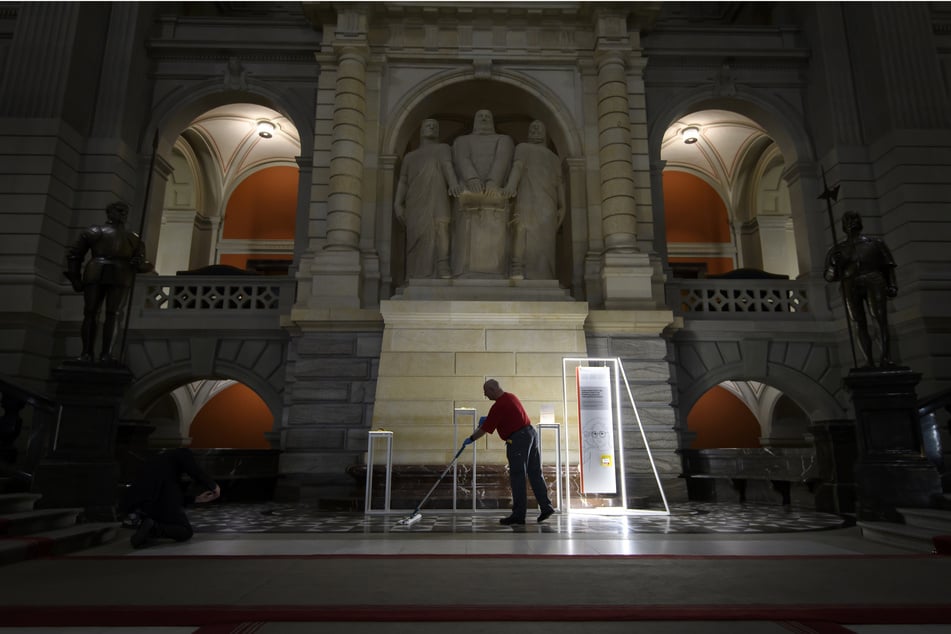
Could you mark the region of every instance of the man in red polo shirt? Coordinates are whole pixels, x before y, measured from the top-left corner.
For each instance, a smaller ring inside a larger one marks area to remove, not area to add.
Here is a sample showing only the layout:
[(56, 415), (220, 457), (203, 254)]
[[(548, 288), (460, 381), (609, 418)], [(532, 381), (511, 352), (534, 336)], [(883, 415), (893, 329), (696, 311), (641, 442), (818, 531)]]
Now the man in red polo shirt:
[(526, 475), (541, 510), (537, 520), (540, 524), (554, 513), (542, 473), (538, 435), (520, 401), (514, 394), (504, 392), (496, 380), (488, 379), (483, 386), (485, 396), (494, 402), (486, 418), (479, 428), (465, 440), (465, 444), (470, 444), (484, 435), (498, 430), (500, 438), (506, 442), (506, 453), (508, 461), (513, 502), (512, 514), (500, 520), (503, 525), (525, 525), (527, 504)]

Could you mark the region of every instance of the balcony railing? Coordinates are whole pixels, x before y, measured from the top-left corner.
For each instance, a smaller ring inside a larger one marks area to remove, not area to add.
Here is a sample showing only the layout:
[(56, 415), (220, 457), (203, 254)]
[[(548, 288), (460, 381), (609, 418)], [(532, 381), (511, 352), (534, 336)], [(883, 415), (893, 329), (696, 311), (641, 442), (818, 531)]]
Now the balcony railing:
[(137, 279), (133, 303), (134, 324), (141, 327), (168, 327), (173, 319), (178, 326), (185, 322), (198, 322), (213, 317), (215, 328), (230, 325), (236, 327), (261, 326), (267, 324), (276, 325), (281, 315), (289, 314), (294, 301), (296, 283), (293, 278), (270, 276), (142, 276)]
[(666, 295), (668, 304), (677, 314), (694, 319), (741, 319), (752, 320), (775, 319), (815, 319), (811, 312), (807, 282), (794, 280), (705, 279), (687, 280), (676, 279), (666, 284)]

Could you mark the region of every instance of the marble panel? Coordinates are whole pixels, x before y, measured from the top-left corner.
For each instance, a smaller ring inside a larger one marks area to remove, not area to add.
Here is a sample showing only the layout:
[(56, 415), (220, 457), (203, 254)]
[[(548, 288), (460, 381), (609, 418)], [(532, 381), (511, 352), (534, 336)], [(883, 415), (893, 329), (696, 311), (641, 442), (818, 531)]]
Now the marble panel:
[(510, 352), (486, 352), (480, 353), (460, 352), (455, 355), (455, 373), (460, 376), (489, 377), (515, 374), (516, 368), (516, 355)]
[(500, 330), (486, 331), (486, 348), (491, 351), (542, 352), (549, 352), (553, 350), (563, 350), (567, 354), (586, 355), (586, 349), (584, 333), (580, 330)]
[(482, 329), (444, 329), (440, 330), (426, 329), (407, 329), (388, 329), (384, 335), (383, 344), (384, 351), (400, 352), (405, 351), (459, 351), (480, 352), (486, 350), (485, 333)]
[(381, 377), (400, 376), (412, 376), (419, 377), (452, 375), (455, 370), (455, 355), (451, 352), (389, 352), (381, 356), (379, 373)]

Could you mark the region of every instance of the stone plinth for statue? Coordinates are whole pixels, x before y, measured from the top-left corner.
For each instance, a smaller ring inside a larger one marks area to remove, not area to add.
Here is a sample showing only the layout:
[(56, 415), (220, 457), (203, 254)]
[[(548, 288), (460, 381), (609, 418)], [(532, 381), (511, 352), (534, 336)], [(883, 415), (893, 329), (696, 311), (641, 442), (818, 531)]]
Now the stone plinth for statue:
[(855, 422), (850, 420), (829, 420), (816, 422), (808, 428), (814, 439), (819, 479), (814, 491), (815, 510), (832, 513), (854, 513), (856, 506), (855, 468), (857, 455)]
[[(586, 357), (585, 321), (589, 310), (584, 302), (564, 301), (430, 300), (389, 300), (380, 303), (385, 323), (371, 428), (394, 431), (395, 467), (447, 464), (470, 429), (454, 429), (454, 409), (459, 407), (476, 409), (479, 416), (487, 414), (492, 403), (483, 396), (482, 387), (487, 377), (499, 380), (503, 388), (517, 395), (533, 420), (537, 421), (542, 403), (560, 403), (563, 397), (562, 357)], [(479, 465), (506, 465), (505, 445), (495, 436), (479, 441)]]
[(499, 195), (490, 193), (486, 194), (466, 191), (462, 193), (458, 200), (453, 232), (452, 267), (453, 274), (458, 277), (499, 278), (508, 276), (509, 236), (508, 226), (509, 216), (508, 201)]
[(931, 507), (942, 491), (940, 477), (934, 466), (923, 456), (920, 429), (917, 416), (917, 398), (915, 388), (921, 375), (904, 367), (852, 370), (844, 382), (851, 392), (855, 411), (858, 458), (856, 462), (857, 512), (859, 519), (872, 520), (901, 521), (901, 516), (897, 509), (903, 507)]
[(55, 398), (62, 406), (62, 412), (55, 429), (50, 430), (48, 451), (36, 469), (32, 489), (43, 496), (38, 505), (44, 507), (82, 507), (88, 520), (115, 521), (115, 506), (117, 501), (119, 468), (115, 455), (115, 444), (121, 402), (132, 380), (132, 373), (123, 366), (68, 362), (53, 371), (53, 378), (56, 385)]

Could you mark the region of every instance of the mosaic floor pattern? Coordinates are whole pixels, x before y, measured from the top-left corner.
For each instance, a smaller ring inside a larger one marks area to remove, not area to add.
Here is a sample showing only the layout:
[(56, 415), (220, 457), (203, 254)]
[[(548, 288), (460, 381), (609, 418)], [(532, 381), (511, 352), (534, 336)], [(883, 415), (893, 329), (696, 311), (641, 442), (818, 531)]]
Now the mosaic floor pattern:
[(793, 508), (750, 504), (690, 503), (671, 505), (670, 515), (656, 514), (595, 515), (587, 512), (558, 513), (542, 524), (537, 524), (531, 512), (526, 526), (502, 526), (497, 521), (507, 513), (503, 511), (423, 510), (421, 519), (409, 525), (402, 523), (411, 513), (333, 513), (317, 510), (304, 505), (271, 503), (249, 504), (231, 503), (196, 507), (188, 510), (195, 532), (206, 533), (501, 533), (516, 531), (613, 534), (648, 533), (660, 534), (681, 533), (699, 534), (722, 533), (781, 533), (824, 530), (846, 526), (850, 520), (837, 515)]

